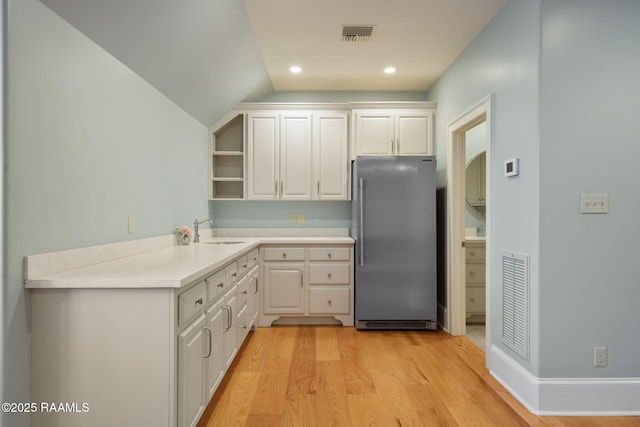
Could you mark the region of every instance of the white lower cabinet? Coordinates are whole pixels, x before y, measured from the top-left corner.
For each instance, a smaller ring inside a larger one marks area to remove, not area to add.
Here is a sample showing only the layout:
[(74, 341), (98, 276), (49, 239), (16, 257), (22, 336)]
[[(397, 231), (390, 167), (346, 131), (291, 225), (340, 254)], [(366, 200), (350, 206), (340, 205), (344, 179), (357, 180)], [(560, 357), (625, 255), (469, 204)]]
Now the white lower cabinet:
[(204, 328), (205, 322), (205, 316), (201, 315), (197, 320), (178, 335), (178, 358), (179, 362), (178, 373), (178, 384), (179, 407), (178, 416), (180, 426), (195, 426), (204, 411), (205, 405), (205, 360), (203, 356), (203, 349), (207, 340)]
[(222, 379), (224, 375), (225, 369), (223, 354), (224, 345), (223, 344), (223, 316), (220, 301), (207, 309), (205, 321), (206, 325), (205, 329), (209, 334), (209, 338), (204, 357), (205, 361), (206, 391), (205, 395), (207, 401), (211, 398)]
[(264, 284), (261, 315), (259, 326), (270, 326), (275, 322), (293, 322), (300, 321), (304, 323), (314, 322), (321, 323), (338, 320), (345, 326), (353, 326), (353, 245), (333, 246), (320, 245), (288, 246), (265, 245), (262, 249), (263, 253), (263, 272)]
[(251, 298), (257, 298), (252, 292), (257, 292), (257, 250), (246, 256), (241, 257), (182, 292), (177, 297), (179, 331), (177, 342), (177, 379), (178, 427), (191, 427), (197, 424), (209, 401), (217, 389), (249, 331), (254, 326), (257, 315), (257, 303), (251, 303)]
[(265, 263), (264, 270), (265, 292), (265, 300), (264, 313), (269, 314), (275, 313), (282, 314), (305, 314), (304, 297), (304, 275), (305, 265), (302, 263)]

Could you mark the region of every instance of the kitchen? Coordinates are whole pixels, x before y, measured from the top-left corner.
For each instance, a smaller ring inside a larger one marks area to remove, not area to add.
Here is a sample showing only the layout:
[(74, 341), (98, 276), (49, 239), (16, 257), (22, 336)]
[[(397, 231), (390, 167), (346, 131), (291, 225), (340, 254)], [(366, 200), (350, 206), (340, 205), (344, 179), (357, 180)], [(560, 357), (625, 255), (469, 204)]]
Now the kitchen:
[[(602, 377), (613, 382), (604, 400), (625, 403), (615, 392), (624, 384), (637, 396), (639, 348), (623, 337), (633, 336), (638, 291), (632, 267), (634, 214), (640, 205), (627, 171), (633, 171), (639, 145), (617, 143), (639, 139), (630, 114), (638, 94), (634, 81), (638, 66), (636, 27), (628, 22), (638, 15), (637, 4), (619, 1), (620, 8), (606, 8), (597, 2), (508, 1), (485, 31), (481, 32), (427, 95), (409, 99), (387, 99), (405, 101), (438, 101), (434, 133), (440, 187), (445, 187), (446, 125), (489, 93), (494, 93), (492, 195), (493, 240), (496, 254), (491, 260), (492, 288), (499, 286), (499, 251), (507, 249), (530, 255), (531, 310), (529, 360), (522, 358), (492, 339), (498, 351), (487, 352), (493, 371), (519, 373), (510, 385), (534, 410), (553, 412), (571, 407), (575, 411), (592, 411), (579, 402), (588, 402)], [(253, 202), (244, 210), (239, 201), (219, 210), (207, 203), (207, 127), (184, 111), (37, 1), (9, 2), (8, 119), (6, 161), (9, 166), (6, 177), (5, 278), (3, 297), (3, 401), (29, 401), (30, 297), (23, 289), (22, 258), (29, 255), (167, 234), (176, 226), (210, 215), (236, 227), (262, 227)], [(228, 100), (212, 106), (211, 118), (225, 115), (247, 94), (255, 90), (254, 100), (273, 102), (295, 101), (296, 93), (269, 93), (269, 82), (251, 70), (264, 70), (260, 61), (217, 71), (220, 81), (239, 81), (241, 88), (227, 87), (218, 92)], [(350, 216), (343, 202), (329, 202), (312, 215), (306, 202), (284, 202), (265, 211), (265, 219), (272, 227), (290, 226), (290, 213), (305, 213), (310, 225), (344, 226)], [(581, 193), (610, 193), (611, 213), (599, 216), (580, 215), (574, 203)], [(606, 345), (611, 353), (608, 368), (592, 367), (592, 347)], [(520, 157), (520, 178), (508, 180), (502, 174), (502, 160)], [(587, 52), (595, 50), (611, 64), (625, 63), (625, 67), (594, 67)], [(561, 399), (557, 408), (540, 396), (579, 395), (571, 405)], [(564, 377), (581, 381), (578, 391), (560, 392), (570, 385), (553, 382)], [(134, 235), (127, 234), (127, 216), (135, 216)], [(628, 413), (639, 411), (631, 404), (611, 410)], [(331, 102), (364, 101), (368, 99), (335, 99)], [(84, 142), (89, 137), (97, 142), (88, 147)], [(590, 247), (592, 240), (606, 243)], [(29, 425), (21, 417), (16, 425)], [(499, 321), (493, 322), (499, 337)]]

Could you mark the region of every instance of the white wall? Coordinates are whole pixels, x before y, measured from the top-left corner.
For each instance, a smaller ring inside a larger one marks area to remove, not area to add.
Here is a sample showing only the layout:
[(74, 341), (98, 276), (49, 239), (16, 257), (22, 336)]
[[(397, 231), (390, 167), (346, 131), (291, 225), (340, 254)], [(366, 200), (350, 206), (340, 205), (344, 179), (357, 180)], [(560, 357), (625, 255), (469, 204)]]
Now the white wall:
[[(207, 215), (206, 187), (207, 129), (107, 53), (35, 0), (9, 0), (8, 140), (6, 264), (8, 281), (4, 290), (3, 401), (28, 402), (30, 391), (30, 306), (28, 293), (23, 290), (22, 263), (25, 255), (105, 243), (169, 234), (176, 225), (187, 224)], [(28, 426), (28, 416), (7, 416), (1, 425)], [(127, 215), (135, 216), (135, 234), (127, 234)]]
[[(446, 187), (446, 125), (489, 94), (494, 94), (491, 152), (491, 195), (490, 206), (492, 218), (490, 268), (492, 273), (488, 283), (491, 290), (490, 333), (491, 341), (516, 360), (534, 375), (538, 374), (539, 354), (538, 328), (539, 318), (538, 311), (538, 152), (539, 64), (541, 4), (539, 0), (509, 0), (489, 24), (464, 51), (428, 93), (428, 99), (439, 102), (436, 117), (436, 151), (438, 158), (439, 187)], [(500, 343), (501, 325), (501, 274), (500, 253), (502, 249), (530, 255), (531, 305), (531, 348), (529, 360), (522, 359)], [(519, 156), (521, 173), (516, 179), (505, 179), (502, 174), (503, 160)]]
[[(540, 208), (540, 282), (541, 362), (540, 375), (544, 377), (602, 377), (611, 378), (640, 377), (640, 346), (638, 342), (640, 279), (637, 269), (640, 201), (639, 183), (640, 131), (638, 124), (638, 104), (640, 96), (640, 3), (636, 0), (544, 0), (541, 88)], [(609, 193), (610, 209), (607, 215), (580, 215), (580, 193)], [(593, 368), (593, 346), (607, 346), (609, 351), (608, 368)]]

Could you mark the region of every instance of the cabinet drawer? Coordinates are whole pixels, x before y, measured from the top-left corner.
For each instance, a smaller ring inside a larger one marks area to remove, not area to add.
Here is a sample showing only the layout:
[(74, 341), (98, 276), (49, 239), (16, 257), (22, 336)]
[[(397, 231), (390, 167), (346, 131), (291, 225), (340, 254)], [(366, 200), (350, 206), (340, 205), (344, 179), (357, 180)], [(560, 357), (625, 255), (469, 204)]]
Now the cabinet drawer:
[(485, 264), (466, 264), (465, 269), (465, 273), (466, 283), (474, 283), (481, 284), (485, 282)]
[(256, 248), (256, 250), (254, 250), (247, 255), (248, 261), (248, 268), (251, 268), (252, 266), (257, 264), (259, 259), (259, 252)]
[(350, 284), (350, 264), (346, 263), (313, 263), (309, 265), (309, 284)]
[(466, 262), (481, 262), (485, 261), (485, 247), (468, 246), (465, 249)]
[(225, 271), (221, 270), (205, 279), (206, 286), (207, 290), (207, 301), (211, 301), (218, 295), (225, 290), (225, 285), (226, 281), (225, 276)]
[(230, 264), (224, 269), (225, 273), (226, 287), (230, 286), (235, 282), (238, 277), (238, 262), (234, 262)]
[(481, 287), (466, 287), (466, 313), (485, 313), (485, 288)]
[(244, 257), (239, 258), (237, 262), (238, 270), (238, 277), (242, 276), (247, 270), (249, 266), (248, 261), (248, 257), (246, 256), (242, 256)]
[(239, 313), (247, 304), (248, 297), (249, 293), (249, 289), (250, 279), (247, 275), (239, 280), (238, 284), (236, 300), (236, 311)]
[(329, 247), (327, 248), (309, 248), (309, 259), (312, 261), (350, 261), (350, 248), (343, 248)]
[(181, 324), (193, 316), (202, 309), (203, 309), (206, 297), (206, 286), (204, 281), (197, 284), (193, 287), (178, 296), (178, 312), (179, 324)]
[(264, 261), (305, 261), (305, 248), (264, 248)]
[(337, 313), (344, 314), (348, 314), (350, 310), (349, 288), (345, 287), (336, 288), (310, 287), (309, 290), (309, 314), (333, 314)]

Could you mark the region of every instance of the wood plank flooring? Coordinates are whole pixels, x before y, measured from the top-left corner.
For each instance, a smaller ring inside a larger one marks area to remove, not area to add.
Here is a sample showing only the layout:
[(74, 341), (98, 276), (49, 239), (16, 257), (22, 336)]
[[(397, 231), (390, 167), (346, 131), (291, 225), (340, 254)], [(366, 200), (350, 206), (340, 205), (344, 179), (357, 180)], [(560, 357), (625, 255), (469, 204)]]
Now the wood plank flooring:
[(259, 328), (249, 335), (230, 370), (217, 391), (200, 421), (199, 427), (292, 427), (427, 426), (553, 426), (557, 427), (640, 426), (640, 417), (539, 417), (530, 413), (490, 375), (485, 367), (485, 354), (465, 337), (453, 337), (444, 332), (392, 331), (359, 331), (350, 327), (308, 326), (280, 326), (269, 328)]

